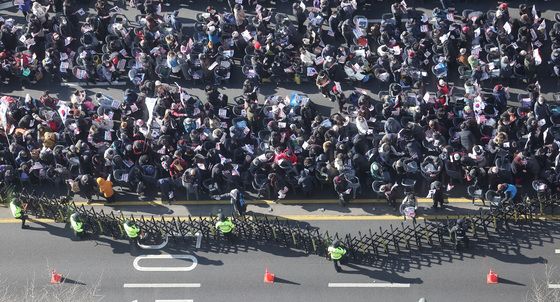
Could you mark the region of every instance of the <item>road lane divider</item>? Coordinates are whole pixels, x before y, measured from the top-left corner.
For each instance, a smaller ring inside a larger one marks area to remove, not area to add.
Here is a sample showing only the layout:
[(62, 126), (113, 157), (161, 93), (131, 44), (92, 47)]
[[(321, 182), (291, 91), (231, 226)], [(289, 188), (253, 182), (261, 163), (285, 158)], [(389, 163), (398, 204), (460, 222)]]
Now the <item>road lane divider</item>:
[(408, 283), (328, 283), (328, 287), (331, 288), (408, 288), (412, 285)]
[[(142, 255), (135, 258), (133, 262), (133, 266), (136, 270), (146, 272), (176, 272), (180, 271), (184, 272), (191, 271), (195, 269), (198, 263), (198, 261), (196, 257), (192, 255), (180, 254), (166, 254), (164, 255)], [(152, 260), (157, 259), (188, 259), (192, 261), (192, 263), (190, 266), (158, 267), (150, 267), (142, 266), (138, 263), (142, 260), (146, 260), (148, 259)]]
[(198, 283), (125, 283), (124, 285), (123, 283), (123, 288), (200, 288), (202, 284)]
[(154, 301), (157, 302), (194, 302), (194, 300), (190, 299), (170, 299), (172, 300), (166, 299), (164, 300), (158, 299)]

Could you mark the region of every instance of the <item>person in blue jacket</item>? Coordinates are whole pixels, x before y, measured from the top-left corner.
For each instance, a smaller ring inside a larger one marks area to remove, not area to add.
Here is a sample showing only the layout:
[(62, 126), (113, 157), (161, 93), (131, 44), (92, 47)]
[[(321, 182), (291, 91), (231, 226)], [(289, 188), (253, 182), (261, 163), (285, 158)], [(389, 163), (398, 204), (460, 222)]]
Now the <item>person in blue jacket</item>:
[(503, 183), (498, 185), (498, 193), (502, 194), (503, 195), (502, 202), (504, 202), (515, 201), (517, 196), (517, 190), (516, 186), (512, 184)]

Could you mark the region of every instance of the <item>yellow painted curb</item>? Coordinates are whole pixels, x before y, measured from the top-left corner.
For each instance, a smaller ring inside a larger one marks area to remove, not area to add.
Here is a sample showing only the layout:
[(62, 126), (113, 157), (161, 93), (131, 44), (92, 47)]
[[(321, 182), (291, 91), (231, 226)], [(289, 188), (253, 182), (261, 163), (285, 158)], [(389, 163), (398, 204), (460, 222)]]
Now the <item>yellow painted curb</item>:
[[(0, 224), (4, 224), (21, 223), (21, 221), (20, 219), (10, 218), (0, 218)], [(52, 219), (36, 218), (30, 218), (25, 221), (30, 222), (37, 222), (48, 223), (52, 223), (56, 222)]]
[[(340, 202), (335, 199), (309, 199), (305, 200), (280, 200), (276, 202), (273, 200), (254, 200), (248, 201), (248, 204), (263, 205), (270, 205), (274, 204), (287, 205), (302, 205), (313, 204), (317, 205), (326, 204), (337, 204)], [(76, 202), (76, 206), (155, 206), (168, 206), (169, 202), (155, 201), (119, 201), (108, 204), (101, 202), (93, 202), (88, 204), (87, 202)], [(229, 200), (197, 200), (193, 201), (175, 201), (170, 204), (173, 205), (199, 205), (203, 206), (214, 205), (228, 205), (230, 204)], [(350, 202), (352, 204), (385, 204), (387, 200), (379, 199), (357, 199)], [(446, 200), (450, 203), (472, 203), (472, 199), (460, 198), (449, 198)], [(418, 203), (432, 203), (432, 200), (427, 198), (418, 198)]]

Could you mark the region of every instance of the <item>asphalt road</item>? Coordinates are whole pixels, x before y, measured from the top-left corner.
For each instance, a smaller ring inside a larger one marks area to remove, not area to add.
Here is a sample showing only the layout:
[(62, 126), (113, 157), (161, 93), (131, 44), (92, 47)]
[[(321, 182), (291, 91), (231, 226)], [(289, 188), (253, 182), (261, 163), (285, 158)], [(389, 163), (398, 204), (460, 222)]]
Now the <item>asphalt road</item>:
[[(546, 223), (541, 229), (519, 233), (517, 244), (506, 242), (495, 244), (481, 243), (462, 254), (439, 251), (424, 251), (411, 256), (384, 258), (371, 267), (351, 265), (343, 267), (344, 272), (336, 274), (331, 263), (322, 258), (271, 246), (255, 246), (251, 244), (241, 244), (234, 248), (225, 243), (209, 250), (205, 244), (198, 250), (193, 247), (168, 245), (163, 251), (131, 251), (129, 243), (103, 238), (96, 240), (73, 242), (69, 237), (70, 231), (60, 224), (32, 224), (32, 230), (20, 230), (18, 224), (4, 224), (0, 226), (0, 241), (7, 243), (0, 251), (3, 283), (21, 298), (28, 286), (33, 285), (37, 290), (58, 291), (69, 288), (79, 293), (94, 287), (101, 301), (166, 301), (339, 301), (344, 299), (354, 301), (381, 301), (410, 302), (425, 296), (430, 301), (524, 301), (534, 281), (543, 282), (546, 261), (550, 267), (560, 264), (560, 256), (555, 253), (559, 232), (558, 223)], [(196, 267), (191, 259), (137, 259), (140, 255), (188, 255), (196, 258)], [(67, 283), (60, 288), (49, 284), (51, 268), (67, 277)], [(499, 285), (486, 285), (486, 276), (489, 269), (496, 271), (500, 277)], [(266, 268), (276, 275), (276, 284), (264, 284), (263, 277)], [(343, 228), (359, 228), (361, 224), (343, 222)], [(145, 271), (147, 266), (154, 270), (172, 270), (180, 267), (187, 271)], [(366, 288), (341, 287), (332, 289), (329, 284), (333, 286), (371, 286)], [(339, 228), (341, 222), (331, 222), (331, 227)]]

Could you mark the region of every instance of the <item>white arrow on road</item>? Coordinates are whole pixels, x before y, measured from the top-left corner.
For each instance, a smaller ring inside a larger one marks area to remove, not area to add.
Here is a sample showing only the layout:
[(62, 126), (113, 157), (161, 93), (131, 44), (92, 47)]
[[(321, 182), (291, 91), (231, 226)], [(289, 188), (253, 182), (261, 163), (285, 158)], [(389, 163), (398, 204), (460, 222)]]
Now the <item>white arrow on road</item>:
[[(188, 271), (192, 271), (196, 267), (198, 263), (197, 258), (192, 255), (171, 254), (173, 255), (144, 255), (136, 257), (133, 262), (133, 266), (136, 270), (141, 271), (149, 271), (153, 272), (155, 271), (160, 272), (164, 271), (165, 272)], [(145, 259), (188, 259), (192, 261), (192, 263), (190, 266), (172, 267), (149, 267), (139, 266), (139, 261)]]

